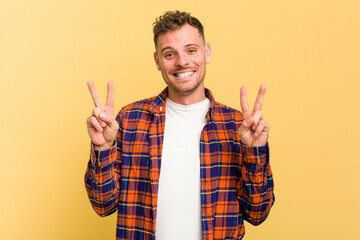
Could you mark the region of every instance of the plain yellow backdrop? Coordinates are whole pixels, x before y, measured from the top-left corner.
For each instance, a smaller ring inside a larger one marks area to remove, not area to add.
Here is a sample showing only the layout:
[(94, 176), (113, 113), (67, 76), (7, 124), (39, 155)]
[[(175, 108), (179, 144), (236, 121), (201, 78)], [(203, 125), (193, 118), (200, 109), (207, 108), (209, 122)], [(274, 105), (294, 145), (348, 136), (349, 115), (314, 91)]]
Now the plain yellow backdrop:
[(115, 87), (116, 110), (135, 100), (157, 95), (165, 86), (153, 60), (152, 22), (164, 11), (178, 9), (188, 11), (201, 20), (205, 27), (206, 39), (212, 47), (212, 61), (208, 66), (205, 85), (212, 90), (217, 100), (232, 107), (239, 108), (239, 90), (241, 85), (247, 85), (249, 102), (253, 104), (259, 86), (263, 83), (268, 87), (263, 106), (264, 117), (271, 124), (270, 139), (271, 163), (274, 176), (276, 201), (268, 219), (257, 228), (247, 224), (245, 239), (360, 239), (359, 137), (360, 37), (360, 2), (356, 0), (301, 0), (215, 1), (207, 0), (159, 1), (133, 0), (86, 1), (0, 0), (0, 145), (1, 149), (0, 168), (0, 239), (55, 239), (115, 239), (116, 215), (101, 219), (92, 209), (85, 191), (83, 179), (88, 159), (90, 143), (86, 129), (85, 120), (91, 113), (93, 104), (85, 82), (93, 80), (104, 102), (106, 97), (106, 81), (113, 80)]

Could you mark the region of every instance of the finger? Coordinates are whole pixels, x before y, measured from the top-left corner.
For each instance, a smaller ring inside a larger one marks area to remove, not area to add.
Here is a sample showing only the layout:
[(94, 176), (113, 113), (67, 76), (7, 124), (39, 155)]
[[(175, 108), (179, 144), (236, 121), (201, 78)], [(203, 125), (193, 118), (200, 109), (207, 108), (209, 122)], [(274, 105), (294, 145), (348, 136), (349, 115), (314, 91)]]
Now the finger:
[(88, 81), (87, 84), (89, 89), (94, 103), (96, 107), (98, 107), (102, 106), (100, 97), (99, 96), (93, 83), (94, 82)]
[(263, 130), (265, 132), (269, 132), (270, 126), (266, 121), (264, 125), (265, 125), (265, 126)]
[(246, 97), (246, 87), (244, 86), (242, 86), (240, 90), (240, 100), (241, 108), (243, 113), (246, 112), (250, 111), (248, 105)]
[(107, 97), (106, 106), (108, 106), (112, 108), (114, 107), (114, 87), (112, 81), (109, 81), (107, 85)]
[(265, 92), (266, 88), (266, 86), (265, 85), (261, 85), (255, 102), (253, 110), (254, 112), (258, 110), (261, 110), (262, 105)]
[(89, 121), (90, 123), (97, 131), (102, 132), (103, 130), (103, 129), (100, 124), (98, 120), (93, 116), (89, 118)]
[(245, 120), (243, 120), (242, 125), (243, 126), (247, 128), (249, 128), (253, 125), (255, 120), (254, 117), (251, 117)]
[(112, 121), (108, 122), (108, 126), (112, 129), (114, 130), (118, 130), (119, 129), (119, 125), (117, 121), (115, 119)]
[(260, 121), (254, 133), (254, 137), (257, 138), (263, 131), (265, 127), (265, 121), (263, 120), (261, 121)]
[(99, 115), (99, 118), (105, 123), (112, 129), (114, 129), (114, 130), (119, 128), (118, 122), (115, 119), (115, 118), (111, 116), (106, 114), (105, 112), (101, 112)]
[(269, 132), (269, 128), (270, 128), (269, 124), (263, 120), (259, 123), (258, 127), (255, 132), (254, 135), (256, 137), (260, 136), (263, 133), (267, 133)]
[(96, 117), (102, 127), (105, 127), (106, 125), (106, 123), (101, 119), (103, 114), (104, 114), (101, 110), (100, 108), (94, 108), (92, 114), (92, 116)]
[(256, 111), (253, 117), (254, 117), (254, 123), (252, 127), (253, 130), (255, 130), (259, 122), (262, 118), (262, 113), (259, 109), (258, 111)]

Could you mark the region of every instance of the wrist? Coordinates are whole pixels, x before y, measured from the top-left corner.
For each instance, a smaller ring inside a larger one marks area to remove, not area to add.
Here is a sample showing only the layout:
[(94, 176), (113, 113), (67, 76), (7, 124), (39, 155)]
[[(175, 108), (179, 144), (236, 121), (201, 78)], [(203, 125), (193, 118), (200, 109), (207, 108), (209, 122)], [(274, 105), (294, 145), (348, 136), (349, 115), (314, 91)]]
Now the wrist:
[(115, 145), (115, 141), (114, 141), (110, 143), (106, 143), (102, 145), (95, 145), (93, 142), (94, 149), (98, 151), (103, 151), (109, 149)]
[(240, 145), (244, 146), (245, 147), (262, 147), (267, 145), (268, 143), (269, 142), (265, 142), (263, 145), (262, 143), (256, 144), (251, 145), (253, 144), (246, 144), (240, 140)]

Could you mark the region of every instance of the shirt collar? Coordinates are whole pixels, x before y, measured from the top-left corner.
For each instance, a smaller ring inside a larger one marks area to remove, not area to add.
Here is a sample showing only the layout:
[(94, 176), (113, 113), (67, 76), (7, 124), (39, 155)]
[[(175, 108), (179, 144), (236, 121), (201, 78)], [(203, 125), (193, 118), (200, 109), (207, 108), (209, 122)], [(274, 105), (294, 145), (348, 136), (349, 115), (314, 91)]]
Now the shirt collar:
[[(165, 109), (165, 103), (166, 99), (168, 96), (168, 87), (166, 87), (150, 104), (150, 108), (149, 109), (152, 114), (158, 113), (164, 111)], [(211, 120), (213, 120), (214, 117), (215, 101), (214, 97), (212, 93), (209, 89), (205, 88), (205, 95), (210, 101), (210, 105), (209, 110), (206, 116), (206, 119)]]

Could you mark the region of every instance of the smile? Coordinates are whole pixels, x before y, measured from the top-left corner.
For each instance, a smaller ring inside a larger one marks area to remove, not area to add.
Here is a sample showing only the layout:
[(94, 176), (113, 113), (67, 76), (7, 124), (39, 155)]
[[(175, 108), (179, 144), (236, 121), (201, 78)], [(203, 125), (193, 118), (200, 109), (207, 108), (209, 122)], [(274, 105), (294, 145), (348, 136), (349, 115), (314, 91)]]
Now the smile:
[(175, 77), (182, 78), (189, 76), (195, 73), (195, 71), (188, 71), (190, 72), (175, 73), (173, 74)]

